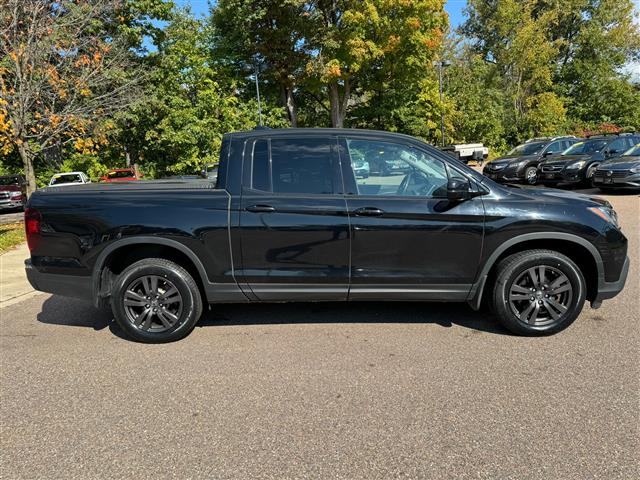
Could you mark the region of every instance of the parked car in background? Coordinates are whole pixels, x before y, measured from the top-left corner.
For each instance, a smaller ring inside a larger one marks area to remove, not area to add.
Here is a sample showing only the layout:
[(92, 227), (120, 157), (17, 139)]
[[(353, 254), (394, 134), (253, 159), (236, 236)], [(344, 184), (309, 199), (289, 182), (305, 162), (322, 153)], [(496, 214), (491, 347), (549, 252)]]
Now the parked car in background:
[(356, 177), (363, 178), (368, 178), (370, 174), (370, 170), (369, 163), (362, 159), (353, 159), (352, 162), (352, 168), (354, 169), (354, 173)]
[(640, 134), (610, 134), (589, 137), (583, 141), (574, 144), (560, 155), (545, 160), (540, 163), (538, 169), (538, 180), (545, 184), (557, 185), (562, 184), (582, 184), (590, 187), (598, 165), (607, 160), (619, 156), (640, 141)]
[(48, 185), (50, 187), (59, 187), (72, 185), (83, 184), (91, 183), (91, 180), (82, 172), (68, 172), (64, 173), (60, 173), (54, 174), (50, 181)]
[(538, 166), (543, 159), (558, 155), (580, 139), (572, 136), (560, 136), (558, 137), (544, 137), (531, 139), (513, 149), (504, 156), (490, 162), (483, 168), (483, 174), (492, 179), (501, 183), (525, 183), (534, 186), (538, 180)]
[(120, 169), (114, 169), (110, 170), (107, 174), (101, 177), (100, 181), (109, 183), (110, 182), (119, 182), (136, 181), (143, 176), (139, 171), (136, 176), (135, 168), (122, 168)]
[(488, 157), (489, 149), (481, 143), (472, 143), (470, 144), (462, 144), (448, 145), (440, 148), (441, 150), (450, 154), (464, 163), (468, 163), (471, 161), (483, 161)]
[(189, 181), (202, 180), (202, 177), (198, 175), (172, 175), (168, 176), (162, 177), (162, 180), (185, 180)]
[(21, 175), (5, 175), (0, 177), (0, 211), (4, 210), (21, 209), (26, 201), (26, 183), (24, 177)]
[[(81, 189), (45, 189), (32, 194), (24, 216), (31, 257), (26, 263), (27, 278), (36, 290), (88, 299), (99, 305), (111, 305), (115, 319), (129, 337), (146, 342), (165, 342), (180, 339), (191, 332), (207, 304), (298, 301), (458, 301), (478, 309), (483, 301), (489, 303), (504, 326), (517, 333), (527, 335), (548, 335), (566, 328), (578, 317), (586, 299), (595, 307), (622, 291), (628, 271), (627, 242), (612, 207), (605, 199), (551, 189), (525, 189), (499, 185), (441, 151), (411, 136), (351, 129), (263, 129), (224, 135), (222, 139), (219, 183), (150, 181), (113, 185), (90, 185)], [(353, 159), (373, 160), (383, 158), (404, 163), (405, 174), (357, 179), (353, 167)]]
[(202, 171), (202, 177), (209, 180), (214, 183), (217, 182), (218, 172), (218, 164), (210, 163), (212, 164), (207, 164), (203, 170)]
[(640, 143), (638, 143), (620, 156), (613, 158), (602, 163), (597, 167), (593, 179), (593, 184), (602, 190), (607, 191), (615, 189), (629, 189), (640, 190)]

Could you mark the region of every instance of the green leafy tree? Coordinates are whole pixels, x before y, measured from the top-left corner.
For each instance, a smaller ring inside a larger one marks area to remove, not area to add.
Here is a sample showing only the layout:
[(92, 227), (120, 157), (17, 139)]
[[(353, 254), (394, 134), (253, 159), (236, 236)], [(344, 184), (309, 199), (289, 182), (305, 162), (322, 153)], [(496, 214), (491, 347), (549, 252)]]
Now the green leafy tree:
[[(194, 18), (188, 10), (175, 10), (157, 47), (158, 51), (150, 55), (151, 79), (147, 87), (145, 100), (136, 105), (129, 114), (121, 119), (121, 137), (126, 138), (134, 155), (133, 161), (142, 165), (144, 170), (152, 175), (177, 174), (196, 174), (208, 163), (217, 163), (222, 136), (227, 132), (253, 128), (257, 123), (257, 106), (255, 101), (243, 102), (239, 84), (224, 74), (224, 69), (218, 66), (211, 56), (208, 40), (210, 33), (205, 22)], [(263, 109), (269, 125), (282, 126), (284, 122), (281, 110), (267, 107)]]
[(304, 30), (308, 23), (307, 4), (301, 0), (220, 0), (212, 11), (211, 22), (214, 27), (213, 46), (214, 56), (235, 65), (242, 77), (250, 76), (257, 66), (262, 75), (275, 84), (280, 105), (285, 108), (291, 126), (297, 126), (297, 113), (295, 91), (300, 82), (307, 54), (304, 50)]
[(307, 73), (326, 89), (329, 101), (331, 123), (335, 127), (343, 126), (349, 110), (353, 103), (366, 102), (376, 110), (372, 117), (381, 117), (383, 111), (399, 107), (403, 102), (397, 95), (401, 82), (411, 79), (414, 86), (419, 86), (421, 77), (425, 75), (439, 48), (447, 22), (443, 8), (444, 2), (439, 0), (407, 0), (400, 2), (392, 2), (385, 0), (318, 0), (309, 3), (310, 20), (313, 26), (307, 38), (308, 48), (313, 54), (307, 65)]

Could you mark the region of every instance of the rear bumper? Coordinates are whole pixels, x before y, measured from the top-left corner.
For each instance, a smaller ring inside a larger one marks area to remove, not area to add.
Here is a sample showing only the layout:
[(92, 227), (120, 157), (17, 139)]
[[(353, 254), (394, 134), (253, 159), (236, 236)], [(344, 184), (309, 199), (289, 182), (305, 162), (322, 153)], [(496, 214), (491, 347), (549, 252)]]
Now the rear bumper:
[(92, 281), (91, 277), (60, 274), (43, 273), (33, 266), (29, 258), (25, 262), (25, 269), (27, 278), (32, 287), (36, 290), (57, 295), (73, 297), (85, 299), (91, 301), (93, 297)]
[(599, 304), (601, 301), (612, 298), (622, 291), (625, 285), (630, 264), (630, 260), (628, 255), (625, 260), (618, 280), (611, 282), (606, 282), (604, 278), (600, 278), (598, 286), (598, 291), (596, 296), (592, 303)]

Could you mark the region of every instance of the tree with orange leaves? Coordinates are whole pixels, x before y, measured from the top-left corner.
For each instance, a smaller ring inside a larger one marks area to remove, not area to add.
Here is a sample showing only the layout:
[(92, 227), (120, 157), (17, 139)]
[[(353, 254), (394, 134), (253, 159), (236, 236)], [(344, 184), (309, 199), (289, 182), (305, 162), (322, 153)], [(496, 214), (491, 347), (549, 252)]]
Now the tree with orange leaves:
[(119, 0), (3, 0), (0, 17), (0, 150), (16, 149), (22, 161), (29, 195), (37, 188), (34, 166), (37, 159), (48, 151), (87, 136), (96, 122), (126, 107), (134, 97), (140, 77), (136, 75), (133, 55), (124, 30), (119, 30), (119, 21), (125, 21), (126, 5)]

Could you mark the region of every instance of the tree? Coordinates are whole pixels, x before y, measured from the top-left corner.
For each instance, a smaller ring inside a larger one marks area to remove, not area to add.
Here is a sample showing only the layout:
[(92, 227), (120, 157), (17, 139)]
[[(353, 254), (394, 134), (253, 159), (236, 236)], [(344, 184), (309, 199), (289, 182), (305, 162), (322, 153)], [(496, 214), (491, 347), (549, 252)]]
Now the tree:
[(127, 41), (117, 28), (125, 18), (122, 14), (123, 3), (117, 0), (5, 0), (0, 15), (0, 87), (3, 101), (0, 107), (4, 124), (0, 130), (3, 145), (16, 148), (22, 160), (29, 195), (36, 189), (35, 160), (50, 151), (91, 133), (96, 121), (125, 108), (135, 96), (136, 87), (141, 77), (135, 69), (135, 62)]
[(244, 76), (251, 74), (257, 65), (265, 77), (273, 81), (277, 85), (280, 103), (286, 110), (291, 126), (297, 126), (297, 111), (294, 93), (299, 84), (306, 56), (303, 46), (305, 22), (308, 15), (306, 3), (302, 0), (220, 0), (212, 11), (211, 18), (215, 33), (213, 40), (213, 47), (216, 57), (225, 57), (235, 64)]
[[(120, 144), (128, 145), (135, 161), (141, 163), (146, 172), (153, 175), (198, 173), (207, 163), (217, 163), (222, 137), (226, 132), (253, 128), (257, 124), (258, 110), (255, 100), (243, 101), (241, 94), (242, 86), (234, 78), (227, 75), (224, 68), (217, 63), (209, 47), (210, 29), (206, 22), (194, 18), (190, 11), (178, 9), (173, 12), (155, 52), (149, 55), (149, 81), (145, 87), (144, 99), (137, 103), (120, 119), (122, 123), (119, 129)], [(266, 103), (263, 110), (270, 126), (284, 126), (283, 111)]]
[(401, 76), (403, 71), (409, 75), (422, 74), (428, 63), (434, 56), (440, 43), (446, 22), (443, 6), (444, 2), (439, 0), (407, 0), (400, 2), (392, 2), (385, 0), (317, 0), (310, 3), (309, 13), (312, 25), (307, 38), (308, 50), (314, 53), (307, 65), (307, 73), (317, 79), (328, 91), (331, 120), (333, 127), (343, 127), (352, 96), (356, 89), (360, 89), (360, 97), (368, 98), (366, 92), (373, 82), (380, 89), (389, 78)]

